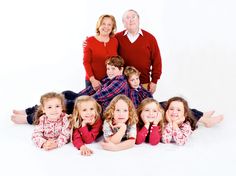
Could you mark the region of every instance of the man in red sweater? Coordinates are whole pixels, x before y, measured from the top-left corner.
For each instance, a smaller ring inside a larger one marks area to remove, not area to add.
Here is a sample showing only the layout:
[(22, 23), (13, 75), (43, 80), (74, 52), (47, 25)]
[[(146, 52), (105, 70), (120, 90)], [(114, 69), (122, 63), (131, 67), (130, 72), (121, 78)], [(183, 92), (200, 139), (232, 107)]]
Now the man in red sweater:
[(116, 39), (117, 37), (119, 43), (118, 50), (119, 55), (123, 57), (125, 61), (125, 66), (133, 66), (138, 69), (141, 73), (140, 77), (141, 85), (152, 93), (154, 93), (156, 89), (157, 82), (160, 78), (162, 71), (162, 64), (161, 57), (158, 45), (156, 40), (154, 36), (146, 31), (139, 28), (139, 16), (136, 11), (131, 9), (125, 12), (123, 16), (123, 23), (126, 30), (120, 32), (116, 34)]

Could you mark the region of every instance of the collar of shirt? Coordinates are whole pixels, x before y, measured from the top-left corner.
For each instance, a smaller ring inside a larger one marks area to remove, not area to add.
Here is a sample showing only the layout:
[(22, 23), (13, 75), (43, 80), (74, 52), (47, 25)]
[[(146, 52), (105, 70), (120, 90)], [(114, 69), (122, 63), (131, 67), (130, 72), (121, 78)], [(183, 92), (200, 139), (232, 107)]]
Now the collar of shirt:
[(134, 90), (139, 91), (141, 90), (141, 86), (137, 86), (139, 87)]
[(134, 43), (137, 39), (139, 36), (140, 35), (144, 36), (143, 35), (143, 34), (140, 28), (138, 32), (136, 35), (132, 35), (131, 33), (126, 30), (124, 34), (125, 36), (126, 34), (131, 43)]

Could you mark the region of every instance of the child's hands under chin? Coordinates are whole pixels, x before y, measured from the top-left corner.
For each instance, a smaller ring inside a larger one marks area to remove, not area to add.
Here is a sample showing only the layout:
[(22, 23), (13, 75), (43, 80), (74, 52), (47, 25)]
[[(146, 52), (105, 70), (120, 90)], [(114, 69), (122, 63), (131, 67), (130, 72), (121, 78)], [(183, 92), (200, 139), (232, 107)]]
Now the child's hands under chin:
[(127, 127), (125, 123), (118, 123), (114, 125), (112, 125), (112, 128), (125, 129), (127, 128), (125, 127)]
[(141, 115), (142, 120), (144, 124), (150, 124), (150, 122), (149, 118), (145, 117), (142, 117)]
[(93, 125), (95, 121), (95, 118), (85, 118), (87, 119), (83, 119), (82, 123), (82, 127), (86, 126), (87, 125)]
[(154, 118), (153, 125), (158, 125), (158, 124), (162, 119), (162, 113), (160, 112), (158, 112), (158, 115)]
[(182, 124), (184, 122), (185, 118), (186, 117), (180, 117), (176, 119), (175, 120), (174, 122), (178, 125)]
[(172, 123), (173, 121), (167, 113), (166, 115), (166, 119), (168, 123)]

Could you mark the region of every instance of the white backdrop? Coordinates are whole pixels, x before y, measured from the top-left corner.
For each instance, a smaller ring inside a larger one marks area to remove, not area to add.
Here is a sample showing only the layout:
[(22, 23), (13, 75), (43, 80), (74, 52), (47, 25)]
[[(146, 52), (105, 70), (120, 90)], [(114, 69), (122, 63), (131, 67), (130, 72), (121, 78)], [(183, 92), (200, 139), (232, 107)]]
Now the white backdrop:
[[(162, 0), (150, 1), (127, 0), (112, 1), (104, 0), (96, 1), (88, 0), (83, 2), (79, 1), (45, 0), (38, 1), (28, 0), (2, 0), (0, 4), (0, 56), (1, 60), (0, 71), (1, 90), (0, 95), (0, 111), (1, 163), (4, 163), (2, 171), (10, 174), (27, 175), (47, 175), (52, 174), (56, 168), (61, 171), (54, 172), (59, 175), (86, 171), (88, 175), (97, 174), (119, 175), (120, 169), (127, 174), (137, 175), (161, 173), (179, 175), (183, 169), (192, 175), (207, 174), (222, 175), (226, 169), (235, 173), (233, 167), (236, 163), (234, 127), (235, 118), (234, 114), (236, 82), (235, 60), (236, 56), (236, 30), (234, 9), (236, 4), (233, 0)], [(155, 147), (147, 145), (136, 146), (130, 150), (114, 153), (103, 151), (97, 143), (90, 146), (95, 149), (95, 155), (89, 158), (81, 157), (71, 144), (55, 151), (49, 152), (40, 151), (34, 147), (30, 139), (33, 127), (28, 125), (15, 125), (10, 120), (11, 110), (14, 108), (21, 109), (38, 103), (40, 95), (49, 91), (62, 91), (67, 89), (78, 91), (84, 88), (84, 79), (85, 75), (82, 63), (82, 43), (86, 36), (94, 35), (96, 22), (99, 16), (106, 13), (115, 15), (119, 32), (124, 28), (121, 19), (123, 12), (128, 9), (135, 9), (140, 13), (141, 27), (156, 36), (161, 52), (163, 63), (163, 73), (159, 82), (155, 98), (160, 101), (165, 100), (175, 95), (183, 96), (189, 101), (190, 105), (204, 111), (215, 109), (217, 113), (225, 114), (225, 120), (219, 125), (211, 129), (201, 127), (196, 131), (188, 144), (183, 147), (161, 144)], [(33, 172), (38, 169), (42, 169), (35, 174)]]

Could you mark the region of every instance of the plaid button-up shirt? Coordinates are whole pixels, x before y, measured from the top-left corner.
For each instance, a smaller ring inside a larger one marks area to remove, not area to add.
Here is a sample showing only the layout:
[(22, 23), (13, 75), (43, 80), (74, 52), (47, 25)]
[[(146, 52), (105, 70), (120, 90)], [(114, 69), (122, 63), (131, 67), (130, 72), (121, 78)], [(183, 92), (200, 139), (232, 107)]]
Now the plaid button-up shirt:
[(101, 105), (103, 110), (108, 106), (110, 102), (115, 96), (120, 94), (124, 94), (127, 96), (129, 96), (129, 87), (126, 79), (123, 74), (119, 76), (114, 77), (116, 78), (110, 79), (107, 77), (104, 78), (101, 82), (102, 85), (100, 89), (96, 91), (94, 90), (92, 86), (89, 86), (80, 92), (79, 91), (78, 96), (85, 95), (89, 95), (96, 99), (99, 104)]
[(137, 107), (138, 107), (142, 100), (149, 97), (149, 98), (153, 98), (152, 93), (147, 90), (140, 85), (140, 87), (136, 89), (130, 89), (129, 93), (129, 97), (132, 101), (137, 109)]

